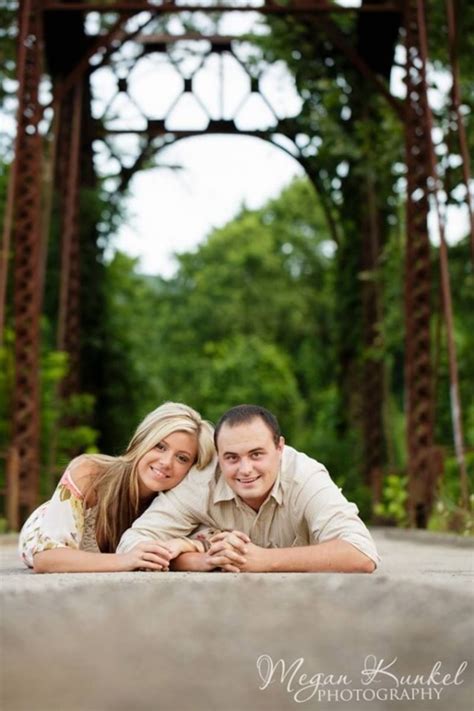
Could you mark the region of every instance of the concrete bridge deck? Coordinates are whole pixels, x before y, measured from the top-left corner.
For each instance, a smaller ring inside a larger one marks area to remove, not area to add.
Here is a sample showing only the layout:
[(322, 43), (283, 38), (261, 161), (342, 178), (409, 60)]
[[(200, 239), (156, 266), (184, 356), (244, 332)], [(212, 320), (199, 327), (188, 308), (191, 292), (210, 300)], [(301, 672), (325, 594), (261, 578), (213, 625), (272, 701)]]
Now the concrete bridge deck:
[(2, 710), (9, 711), (289, 711), (299, 709), (366, 711), (409, 709), (472, 711), (474, 695), (474, 541), (413, 531), (373, 530), (383, 561), (375, 575), (299, 574), (239, 574), (141, 573), (34, 575), (18, 562), (13, 540), (6, 538), (1, 549), (1, 592)]

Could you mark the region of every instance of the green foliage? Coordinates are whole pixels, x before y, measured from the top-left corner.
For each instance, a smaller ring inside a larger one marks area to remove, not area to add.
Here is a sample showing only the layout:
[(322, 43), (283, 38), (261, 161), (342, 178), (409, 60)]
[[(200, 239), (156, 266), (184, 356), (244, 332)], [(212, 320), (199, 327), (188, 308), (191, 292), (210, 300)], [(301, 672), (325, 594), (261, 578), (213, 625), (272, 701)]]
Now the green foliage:
[[(471, 492), (470, 503), (470, 510), (466, 510), (460, 506), (461, 493), (460, 488), (459, 467), (455, 457), (450, 457), (445, 462), (444, 472), (438, 485), (437, 500), (427, 528), (434, 531), (447, 532), (453, 531), (461, 535), (474, 535), (474, 496)], [(466, 454), (466, 466), (468, 474), (470, 491), (473, 492), (474, 480), (474, 451)]]
[[(15, 38), (17, 34), (18, 10), (17, 2), (13, 0), (3, 0), (0, 9), (0, 103), (6, 109), (6, 103), (5, 99), (13, 94), (14, 90), (11, 80), (15, 78)], [(11, 109), (11, 105), (7, 108)]]
[(104, 289), (105, 297), (104, 330), (101, 405), (101, 450), (116, 454), (125, 448), (135, 427), (147, 412), (158, 406), (163, 398), (162, 374), (158, 364), (165, 334), (157, 329), (157, 320), (160, 304), (157, 288), (157, 280), (140, 276), (135, 271), (136, 261), (118, 252), (106, 269)]
[[(454, 336), (457, 354), (460, 395), (463, 408), (463, 418), (465, 441), (468, 448), (474, 448), (474, 400), (472, 396), (472, 388), (474, 369), (474, 273), (470, 265), (470, 250), (468, 237), (449, 248), (449, 258), (454, 320)], [(436, 344), (437, 374), (436, 438), (438, 443), (451, 448), (453, 443), (450, 391), (449, 364), (440, 293), (440, 283), (438, 253), (434, 252), (433, 259), (434, 292), (437, 296), (438, 310), (438, 324), (434, 330), (434, 340)], [(439, 328), (439, 337), (435, 332)]]
[(304, 406), (288, 356), (278, 348), (276, 344), (263, 342), (258, 336), (241, 334), (218, 343), (207, 343), (204, 350), (208, 360), (208, 366), (203, 369), (199, 389), (200, 397), (207, 417), (215, 422), (226, 409), (243, 402), (256, 402), (273, 411), (281, 413), (281, 425), (284, 431), (296, 432), (301, 423)]
[(375, 505), (374, 509), (377, 516), (381, 517), (388, 522), (401, 526), (406, 526), (408, 522), (406, 507), (407, 498), (408, 496), (407, 491), (408, 477), (395, 474), (389, 474), (386, 479), (383, 491), (382, 501)]
[[(98, 433), (88, 425), (92, 414), (94, 400), (92, 396), (84, 394), (72, 397), (63, 402), (58, 395), (58, 387), (66, 374), (68, 366), (66, 354), (44, 348), (41, 355), (40, 368), (40, 495), (44, 497), (49, 496), (59, 473), (75, 452), (94, 451)], [(0, 451), (5, 455), (11, 439), (10, 422), (11, 402), (14, 378), (14, 335), (11, 328), (6, 327), (4, 337), (4, 345), (0, 350)], [(4, 465), (5, 459), (0, 459), (0, 487), (4, 485), (5, 470)]]
[(226, 408), (241, 402), (258, 402), (277, 412), (288, 442), (324, 462), (349, 495), (356, 491), (359, 505), (367, 511), (368, 492), (360, 482), (360, 452), (356, 434), (350, 432), (342, 442), (337, 429), (338, 420), (335, 357), (334, 266), (334, 246), (312, 186), (307, 180), (296, 180), (278, 197), (254, 212), (243, 208), (231, 223), (212, 232), (197, 250), (177, 256), (179, 267), (175, 276), (167, 280), (137, 275), (134, 260), (117, 253), (107, 268), (106, 368), (104, 385), (107, 402), (107, 416), (103, 420), (103, 450), (116, 452), (127, 442), (139, 419), (165, 399), (182, 400), (197, 408), (207, 418), (215, 421)]
[(14, 356), (13, 351), (14, 335), (12, 329), (7, 327), (4, 331), (3, 338), (3, 345), (0, 349), (0, 451), (6, 451), (10, 438), (10, 413), (11, 391), (14, 374)]

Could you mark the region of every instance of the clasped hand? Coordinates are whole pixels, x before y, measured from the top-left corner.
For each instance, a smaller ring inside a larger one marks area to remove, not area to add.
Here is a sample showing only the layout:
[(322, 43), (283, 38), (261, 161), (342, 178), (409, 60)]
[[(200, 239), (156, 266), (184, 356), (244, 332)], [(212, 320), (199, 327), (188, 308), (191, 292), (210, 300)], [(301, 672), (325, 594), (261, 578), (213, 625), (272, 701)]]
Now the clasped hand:
[(242, 532), (234, 530), (235, 531), (223, 531), (216, 534), (209, 539), (210, 544), (210, 548), (207, 554), (206, 562), (211, 570), (217, 568), (223, 571), (236, 573), (243, 572), (256, 572), (265, 570), (265, 549), (252, 543), (249, 537)]
[(126, 554), (122, 554), (122, 561), (123, 569), (130, 571), (134, 570), (145, 571), (161, 571), (165, 572), (169, 571), (170, 561), (178, 556), (183, 550), (183, 545), (181, 539), (172, 539), (164, 542), (146, 541), (138, 544)]

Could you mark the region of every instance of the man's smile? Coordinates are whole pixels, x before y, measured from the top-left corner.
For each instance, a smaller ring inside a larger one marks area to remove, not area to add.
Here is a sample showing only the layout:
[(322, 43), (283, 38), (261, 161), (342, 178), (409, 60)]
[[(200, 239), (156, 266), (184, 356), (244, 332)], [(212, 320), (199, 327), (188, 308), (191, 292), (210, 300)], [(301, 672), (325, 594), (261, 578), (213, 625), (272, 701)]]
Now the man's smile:
[(259, 479), (260, 479), (261, 475), (256, 476), (251, 478), (242, 478), (236, 477), (236, 480), (240, 483), (246, 485), (244, 484), (249, 484), (253, 483)]

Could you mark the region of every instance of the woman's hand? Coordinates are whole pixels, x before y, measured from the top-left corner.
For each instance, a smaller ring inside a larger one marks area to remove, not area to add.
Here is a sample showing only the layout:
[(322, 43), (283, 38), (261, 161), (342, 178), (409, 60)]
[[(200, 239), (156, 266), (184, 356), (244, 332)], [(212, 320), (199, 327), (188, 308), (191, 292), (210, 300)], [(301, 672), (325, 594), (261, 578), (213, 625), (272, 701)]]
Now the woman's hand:
[(165, 545), (154, 541), (146, 541), (138, 544), (128, 552), (123, 554), (117, 554), (121, 560), (121, 570), (126, 571), (140, 570), (151, 571), (169, 571), (169, 562), (173, 556)]

